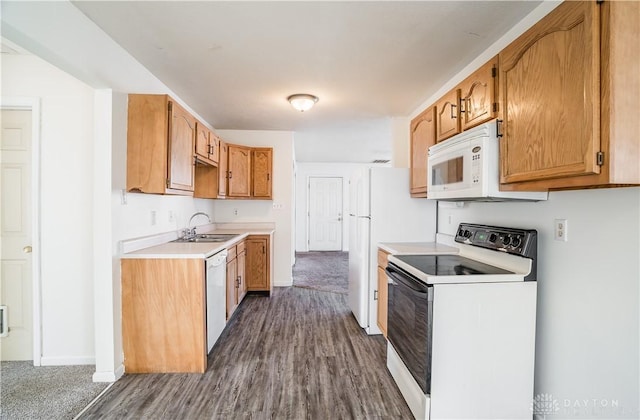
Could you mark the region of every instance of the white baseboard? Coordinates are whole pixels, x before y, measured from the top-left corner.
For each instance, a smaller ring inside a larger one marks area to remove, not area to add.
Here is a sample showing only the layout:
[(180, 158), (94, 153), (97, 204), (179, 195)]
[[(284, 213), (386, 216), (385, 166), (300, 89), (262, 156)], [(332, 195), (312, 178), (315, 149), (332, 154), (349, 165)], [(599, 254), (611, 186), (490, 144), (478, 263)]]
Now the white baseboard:
[(76, 365), (95, 365), (95, 356), (73, 357), (50, 357), (42, 356), (40, 360), (40, 366), (53, 366)]
[(99, 372), (97, 371), (92, 375), (93, 382), (114, 382), (124, 375), (125, 370), (124, 369), (124, 365), (120, 364), (113, 372), (109, 371), (103, 371)]
[(292, 278), (287, 282), (274, 282), (274, 287), (288, 287), (293, 286), (293, 280)]

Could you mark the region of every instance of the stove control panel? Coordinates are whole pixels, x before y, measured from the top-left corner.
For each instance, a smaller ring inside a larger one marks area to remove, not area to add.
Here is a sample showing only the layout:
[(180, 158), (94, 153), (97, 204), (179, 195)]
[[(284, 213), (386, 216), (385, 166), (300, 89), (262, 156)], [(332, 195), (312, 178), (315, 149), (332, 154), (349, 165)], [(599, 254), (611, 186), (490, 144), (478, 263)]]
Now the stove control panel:
[(455, 241), (457, 242), (508, 253), (532, 259), (535, 259), (537, 252), (537, 230), (510, 228), (465, 223), (461, 223), (456, 234)]

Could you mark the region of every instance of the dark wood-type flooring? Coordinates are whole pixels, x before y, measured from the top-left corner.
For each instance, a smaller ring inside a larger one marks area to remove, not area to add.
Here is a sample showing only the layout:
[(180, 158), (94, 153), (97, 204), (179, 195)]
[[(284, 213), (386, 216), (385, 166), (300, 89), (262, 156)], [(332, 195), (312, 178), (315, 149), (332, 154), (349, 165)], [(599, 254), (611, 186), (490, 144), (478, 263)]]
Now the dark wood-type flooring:
[(247, 295), (208, 357), (208, 370), (203, 374), (128, 374), (115, 383), (81, 418), (188, 419), (413, 419), (410, 411), (386, 368), (386, 345), (383, 336), (368, 336), (358, 325), (348, 308), (346, 295), (293, 287), (275, 289), (272, 297)]

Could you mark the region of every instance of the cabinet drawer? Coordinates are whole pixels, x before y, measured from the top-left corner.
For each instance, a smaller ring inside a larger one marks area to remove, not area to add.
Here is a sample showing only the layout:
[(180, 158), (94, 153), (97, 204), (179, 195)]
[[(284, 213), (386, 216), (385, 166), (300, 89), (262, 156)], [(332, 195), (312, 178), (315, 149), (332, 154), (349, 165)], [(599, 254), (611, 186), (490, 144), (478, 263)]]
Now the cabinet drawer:
[(388, 263), (388, 257), (389, 253), (381, 249), (378, 249), (378, 256), (377, 260), (378, 266), (382, 267), (383, 269), (387, 267)]
[(236, 258), (237, 254), (237, 246), (235, 245), (228, 248), (227, 249), (228, 254), (227, 256), (227, 260), (228, 262), (231, 261)]
[(245, 252), (245, 242), (243, 241), (236, 245), (236, 249), (237, 255), (239, 255), (244, 252)]

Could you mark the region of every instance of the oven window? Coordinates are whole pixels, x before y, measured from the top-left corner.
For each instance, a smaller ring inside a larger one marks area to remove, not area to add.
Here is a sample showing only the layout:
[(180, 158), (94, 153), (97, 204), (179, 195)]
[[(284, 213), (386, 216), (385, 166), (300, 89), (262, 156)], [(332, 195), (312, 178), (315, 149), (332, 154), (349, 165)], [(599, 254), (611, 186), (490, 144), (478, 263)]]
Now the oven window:
[[(418, 291), (409, 284), (420, 281), (408, 278), (396, 271), (391, 277), (392, 281), (389, 285), (388, 296), (388, 338), (405, 365), (421, 388), (426, 394), (430, 394), (431, 370), (431, 353), (432, 349), (431, 340), (432, 334), (433, 300), (432, 287), (423, 286), (424, 291)], [(400, 281), (394, 276), (403, 276), (405, 281)]]
[(463, 181), (463, 157), (461, 156), (432, 166), (432, 185), (442, 185), (458, 183)]

